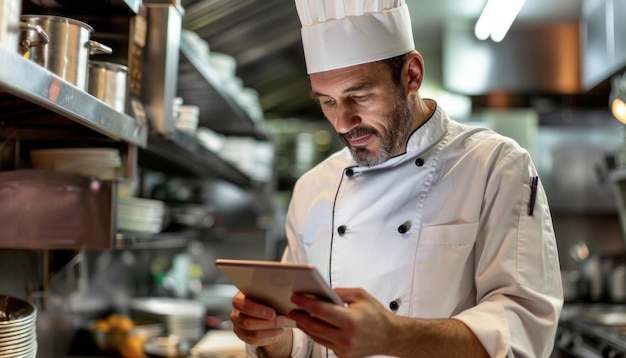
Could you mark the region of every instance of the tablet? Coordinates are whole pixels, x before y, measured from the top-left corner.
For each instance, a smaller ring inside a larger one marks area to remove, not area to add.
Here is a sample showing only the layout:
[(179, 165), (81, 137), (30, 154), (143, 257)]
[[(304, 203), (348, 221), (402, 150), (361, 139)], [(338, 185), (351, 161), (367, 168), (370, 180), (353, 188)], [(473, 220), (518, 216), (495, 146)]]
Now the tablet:
[(216, 265), (227, 278), (242, 292), (247, 296), (259, 302), (274, 308), (278, 314), (286, 315), (292, 310), (298, 308), (290, 300), (293, 293), (303, 293), (313, 295), (320, 299), (342, 305), (342, 301), (329, 286), (315, 267), (309, 264), (295, 264), (270, 261), (216, 259)]

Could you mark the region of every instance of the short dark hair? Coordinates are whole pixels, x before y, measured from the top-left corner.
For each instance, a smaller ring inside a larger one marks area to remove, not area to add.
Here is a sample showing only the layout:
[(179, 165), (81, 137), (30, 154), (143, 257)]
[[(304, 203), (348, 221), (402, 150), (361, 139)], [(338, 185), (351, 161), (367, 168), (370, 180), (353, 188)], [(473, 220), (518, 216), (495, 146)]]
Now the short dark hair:
[(404, 54), (400, 55), (383, 60), (383, 61), (388, 67), (391, 73), (392, 79), (396, 86), (401, 86), (401, 74), (404, 63), (409, 53)]

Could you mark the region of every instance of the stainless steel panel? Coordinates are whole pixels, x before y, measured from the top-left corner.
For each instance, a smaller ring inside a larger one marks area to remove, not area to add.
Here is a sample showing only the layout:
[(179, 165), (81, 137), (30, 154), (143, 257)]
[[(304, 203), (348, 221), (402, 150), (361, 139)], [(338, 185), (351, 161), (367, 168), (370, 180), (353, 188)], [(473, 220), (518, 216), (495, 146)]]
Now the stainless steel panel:
[(622, 64), (622, 65), (626, 63), (626, 21), (624, 21), (624, 17), (626, 14), (626, 1), (614, 0), (613, 3), (613, 10), (614, 38), (614, 51), (616, 60)]
[(613, 30), (607, 27), (607, 1), (603, 1), (592, 9), (588, 10), (589, 12), (581, 22), (582, 46), (583, 45), (582, 53), (583, 57), (582, 70), (584, 87), (588, 89), (595, 86), (609, 75), (607, 71), (613, 61), (613, 56), (608, 52), (613, 42), (609, 43), (609, 30)]
[[(4, 90), (12, 95), (34, 103), (83, 125), (115, 140), (123, 140), (143, 147), (147, 145), (148, 126), (145, 122), (115, 110), (86, 92), (81, 90), (42, 67), (36, 64), (0, 47), (0, 89)], [(11, 115), (10, 111), (6, 111), (2, 113), (4, 121)]]
[(584, 0), (583, 5), (583, 17), (580, 23), (582, 39), (583, 75), (582, 83), (585, 90), (590, 90), (600, 86), (611, 77), (626, 67), (626, 24), (623, 19), (626, 9), (626, 3), (622, 0)]
[(171, 136), (175, 128), (175, 123), (173, 115), (173, 100), (176, 95), (176, 85), (178, 69), (180, 41), (182, 26), (182, 15), (181, 10), (174, 6), (161, 4), (143, 4), (147, 11), (147, 25), (148, 25), (146, 46), (144, 50), (144, 61), (142, 71), (142, 93), (151, 127), (151, 132), (161, 134), (167, 137)]
[(4, 47), (10, 51), (17, 51), (19, 28), (19, 17), (21, 10), (21, 0), (0, 0), (0, 47)]
[(443, 74), (444, 88), (456, 92), (469, 95), (478, 95), (496, 91), (523, 93), (554, 93), (571, 94), (580, 92), (579, 57), (580, 57), (578, 27), (574, 24), (535, 25), (529, 24), (522, 24), (512, 27), (504, 40), (499, 43), (476, 40), (473, 31), (473, 23), (458, 21), (449, 23), (445, 30), (443, 48)]
[(537, 139), (537, 156), (535, 163), (539, 172), (541, 181), (546, 191), (552, 212), (558, 214), (570, 213), (587, 214), (607, 214), (616, 212), (616, 201), (606, 173), (606, 157), (617, 153), (623, 145), (623, 133), (618, 122), (611, 119), (607, 111), (569, 111), (569, 117), (565, 117), (565, 112), (561, 113), (564, 117), (560, 124), (544, 125), (539, 128)]

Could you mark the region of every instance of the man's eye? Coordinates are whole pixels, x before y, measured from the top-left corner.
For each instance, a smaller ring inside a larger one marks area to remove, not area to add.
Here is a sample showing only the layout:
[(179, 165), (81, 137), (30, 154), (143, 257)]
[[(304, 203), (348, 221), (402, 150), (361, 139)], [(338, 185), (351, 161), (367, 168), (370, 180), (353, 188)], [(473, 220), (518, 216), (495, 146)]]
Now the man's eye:
[(333, 99), (326, 99), (328, 100), (323, 100), (320, 102), (324, 105), (331, 105), (335, 104), (335, 100)]
[(364, 101), (368, 99), (368, 96), (353, 96), (353, 98), (355, 101), (360, 102)]

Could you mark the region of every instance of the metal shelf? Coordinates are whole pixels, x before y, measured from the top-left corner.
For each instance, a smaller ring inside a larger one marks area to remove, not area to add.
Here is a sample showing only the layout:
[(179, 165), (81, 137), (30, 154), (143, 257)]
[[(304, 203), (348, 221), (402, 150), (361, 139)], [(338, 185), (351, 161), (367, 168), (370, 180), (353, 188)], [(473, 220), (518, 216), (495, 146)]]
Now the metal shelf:
[(142, 4), (142, 0), (123, 0), (123, 2), (134, 14), (138, 14), (139, 12), (140, 7)]
[(197, 236), (196, 233), (184, 232), (164, 232), (156, 234), (128, 233), (130, 232), (118, 232), (115, 237), (115, 249), (161, 249), (184, 248)]
[(237, 186), (247, 188), (253, 186), (253, 180), (213, 152), (207, 149), (194, 137), (182, 131), (175, 130), (171, 138), (165, 138), (161, 135), (151, 134), (148, 139), (148, 145), (146, 149), (141, 151), (139, 157), (139, 165), (152, 169), (174, 174), (185, 174), (194, 176), (223, 179)]
[(221, 134), (237, 136), (251, 136), (257, 139), (266, 140), (270, 138), (262, 123), (256, 122), (250, 117), (223, 87), (220, 81), (219, 74), (200, 57), (185, 37), (181, 35), (179, 65), (177, 87), (177, 94), (184, 99), (185, 104), (194, 105), (200, 107), (200, 125), (209, 128)]
[(30, 0), (23, 3), (25, 9), (30, 13), (43, 13), (36, 9), (45, 9), (47, 14), (51, 10), (55, 10), (62, 9), (63, 13), (67, 14), (70, 10), (80, 12), (84, 12), (88, 13), (95, 8), (99, 10), (104, 9), (110, 9), (123, 8), (130, 11), (134, 14), (138, 14), (143, 0), (92, 0), (87, 2), (78, 0), (57, 0), (48, 4), (38, 1)]
[[(123, 141), (143, 147), (147, 146), (148, 128), (147, 123), (118, 111), (86, 92), (73, 85), (33, 62), (5, 49), (0, 47), (0, 94), (19, 98), (40, 106), (49, 112), (70, 119), (76, 123), (96, 131), (103, 135), (115, 140)], [(10, 108), (4, 108), (1, 119), (5, 122), (23, 119), (21, 112), (13, 113)], [(6, 102), (6, 98), (2, 98), (2, 102)]]

